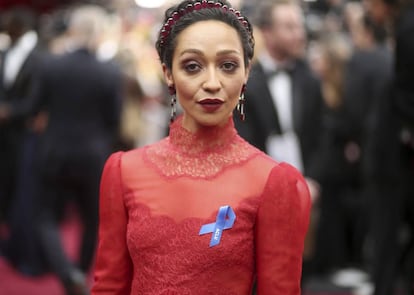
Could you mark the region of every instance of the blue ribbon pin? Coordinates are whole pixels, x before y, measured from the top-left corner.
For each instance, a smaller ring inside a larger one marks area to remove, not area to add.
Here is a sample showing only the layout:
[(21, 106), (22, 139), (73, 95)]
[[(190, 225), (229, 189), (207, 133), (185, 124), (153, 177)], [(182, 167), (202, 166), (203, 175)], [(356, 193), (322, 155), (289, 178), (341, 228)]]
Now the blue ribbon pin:
[(232, 208), (228, 206), (221, 206), (219, 210), (217, 215), (216, 222), (208, 224), (203, 225), (199, 231), (199, 235), (207, 234), (208, 233), (213, 233), (210, 242), (210, 247), (217, 246), (220, 242), (223, 230), (232, 228), (236, 218), (236, 216)]

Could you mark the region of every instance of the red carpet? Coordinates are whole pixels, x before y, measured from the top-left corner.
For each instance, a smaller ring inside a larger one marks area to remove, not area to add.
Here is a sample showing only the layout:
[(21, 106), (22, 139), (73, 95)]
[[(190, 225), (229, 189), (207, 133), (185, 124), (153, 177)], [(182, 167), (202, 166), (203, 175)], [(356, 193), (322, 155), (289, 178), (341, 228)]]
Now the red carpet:
[(35, 278), (23, 276), (12, 268), (2, 259), (0, 259), (0, 294), (3, 295), (64, 295), (63, 289), (61, 287), (57, 279), (52, 275), (47, 275)]
[[(47, 274), (37, 277), (24, 276), (11, 267), (5, 260), (0, 257), (0, 295), (64, 295), (64, 291), (56, 277), (52, 274)], [(80, 225), (75, 214), (72, 214), (61, 227), (62, 236), (66, 251), (72, 259), (76, 258), (79, 239)]]

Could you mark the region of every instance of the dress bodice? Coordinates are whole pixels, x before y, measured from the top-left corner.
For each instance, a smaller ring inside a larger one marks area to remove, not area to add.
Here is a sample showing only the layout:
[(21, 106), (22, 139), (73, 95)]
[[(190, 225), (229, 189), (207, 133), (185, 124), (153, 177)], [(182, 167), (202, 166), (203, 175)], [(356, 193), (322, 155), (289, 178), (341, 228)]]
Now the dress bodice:
[[(292, 166), (277, 163), (239, 137), (231, 119), (224, 127), (210, 128), (193, 134), (182, 128), (180, 119), (171, 125), (169, 136), (157, 143), (127, 152), (114, 153), (108, 160), (103, 173), (101, 185), (99, 246), (97, 256), (93, 294), (215, 294), (246, 295), (251, 294), (253, 283), (257, 280), (259, 294), (300, 294), (301, 258), (309, 211), (309, 193), (301, 176)], [(210, 246), (213, 233), (198, 234), (204, 225), (217, 222), (218, 210), (227, 205), (235, 212), (235, 220), (231, 228), (223, 229), (218, 245)]]

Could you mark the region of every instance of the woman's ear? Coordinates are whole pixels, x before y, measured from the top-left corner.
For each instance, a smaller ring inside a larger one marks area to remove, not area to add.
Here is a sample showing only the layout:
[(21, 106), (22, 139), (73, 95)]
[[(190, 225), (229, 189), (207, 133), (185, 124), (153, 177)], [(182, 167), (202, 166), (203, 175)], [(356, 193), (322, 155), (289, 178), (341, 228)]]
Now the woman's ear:
[(163, 63), (162, 66), (163, 73), (165, 81), (168, 87), (172, 87), (174, 84), (174, 83), (171, 70)]

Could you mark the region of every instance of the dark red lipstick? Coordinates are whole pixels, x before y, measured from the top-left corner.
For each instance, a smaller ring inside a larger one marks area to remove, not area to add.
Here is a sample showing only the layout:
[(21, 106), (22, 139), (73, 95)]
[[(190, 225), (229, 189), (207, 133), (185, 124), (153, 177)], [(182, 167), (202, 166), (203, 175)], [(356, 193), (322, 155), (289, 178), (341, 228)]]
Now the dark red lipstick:
[(213, 112), (217, 110), (223, 105), (224, 101), (220, 99), (211, 98), (208, 98), (201, 100), (198, 102), (203, 108), (203, 109), (209, 112)]

